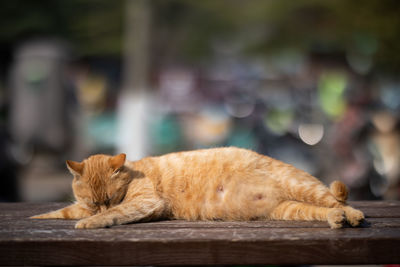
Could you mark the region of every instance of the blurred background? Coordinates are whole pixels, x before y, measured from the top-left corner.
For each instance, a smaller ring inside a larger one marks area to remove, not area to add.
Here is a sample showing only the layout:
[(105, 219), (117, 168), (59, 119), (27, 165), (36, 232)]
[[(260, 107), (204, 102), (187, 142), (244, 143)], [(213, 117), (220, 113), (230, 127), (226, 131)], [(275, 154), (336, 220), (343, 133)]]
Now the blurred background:
[(312, 0), (201, 0), (63, 0), (15, 0), (0, 2), (0, 201), (65, 201), (71, 199), (71, 176), (64, 165), (66, 158), (79, 161), (93, 153), (127, 153), (129, 160), (176, 151), (219, 146), (235, 146), (248, 148), (292, 164), (318, 177), (326, 184), (338, 178), (350, 187), (352, 200), (383, 199), (400, 199), (400, 137), (399, 120), (400, 98), (400, 0), (338, 0), (334, 1)]

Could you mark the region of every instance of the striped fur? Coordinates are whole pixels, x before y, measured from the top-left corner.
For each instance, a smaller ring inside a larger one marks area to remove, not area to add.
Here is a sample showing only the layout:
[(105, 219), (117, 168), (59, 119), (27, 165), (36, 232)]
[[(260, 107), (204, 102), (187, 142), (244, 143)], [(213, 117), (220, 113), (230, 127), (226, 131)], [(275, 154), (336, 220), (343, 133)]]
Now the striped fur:
[(92, 156), (82, 162), (67, 161), (67, 165), (74, 177), (72, 184), (76, 203), (63, 209), (32, 217), (39, 219), (49, 218), (80, 219), (75, 228), (97, 228), (156, 218), (170, 218), (190, 220), (251, 220), (255, 219), (290, 220), (314, 220), (327, 221), (332, 228), (341, 228), (345, 220), (354, 226), (359, 225), (364, 216), (362, 212), (346, 205), (347, 189), (343, 183), (335, 181), (328, 188), (313, 176), (290, 165), (249, 150), (232, 147), (173, 153), (158, 157), (150, 157), (134, 162), (126, 161), (124, 153), (116, 156), (98, 155)]

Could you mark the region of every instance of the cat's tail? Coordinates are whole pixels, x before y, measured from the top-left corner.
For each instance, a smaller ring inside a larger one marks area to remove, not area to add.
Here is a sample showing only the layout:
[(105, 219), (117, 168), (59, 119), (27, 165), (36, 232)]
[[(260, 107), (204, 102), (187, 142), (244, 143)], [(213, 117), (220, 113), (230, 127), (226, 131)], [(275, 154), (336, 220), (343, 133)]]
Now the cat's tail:
[(339, 181), (335, 181), (330, 184), (330, 191), (337, 201), (344, 203), (346, 202), (348, 195), (348, 190), (345, 184)]

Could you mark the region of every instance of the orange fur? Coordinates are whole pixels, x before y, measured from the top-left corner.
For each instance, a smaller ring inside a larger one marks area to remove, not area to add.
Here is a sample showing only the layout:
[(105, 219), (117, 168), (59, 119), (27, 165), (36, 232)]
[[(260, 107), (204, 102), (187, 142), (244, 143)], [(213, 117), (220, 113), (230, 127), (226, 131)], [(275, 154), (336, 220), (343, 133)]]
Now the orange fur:
[(51, 218), (82, 219), (76, 224), (76, 228), (97, 228), (162, 217), (189, 220), (242, 220), (263, 219), (286, 220), (316, 220), (327, 221), (332, 228), (340, 228), (345, 220), (356, 227), (364, 217), (362, 212), (346, 205), (347, 190), (344, 184), (337, 181), (331, 184), (329, 189), (314, 177), (290, 165), (249, 150), (232, 147), (173, 153), (157, 157), (149, 157), (133, 162), (125, 161), (125, 153), (116, 156), (98, 155), (92, 156), (82, 162), (67, 161), (67, 165), (74, 177), (72, 184), (76, 203), (63, 209), (37, 216), (31, 218)]

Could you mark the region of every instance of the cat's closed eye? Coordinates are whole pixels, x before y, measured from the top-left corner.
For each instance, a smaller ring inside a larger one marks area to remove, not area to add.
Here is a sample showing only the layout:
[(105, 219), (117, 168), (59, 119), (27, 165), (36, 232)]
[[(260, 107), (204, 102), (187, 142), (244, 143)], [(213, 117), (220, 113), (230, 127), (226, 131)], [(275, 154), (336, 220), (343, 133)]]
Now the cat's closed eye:
[(119, 175), (121, 171), (121, 169), (117, 169), (116, 172), (115, 170), (111, 176), (111, 178), (113, 178)]

